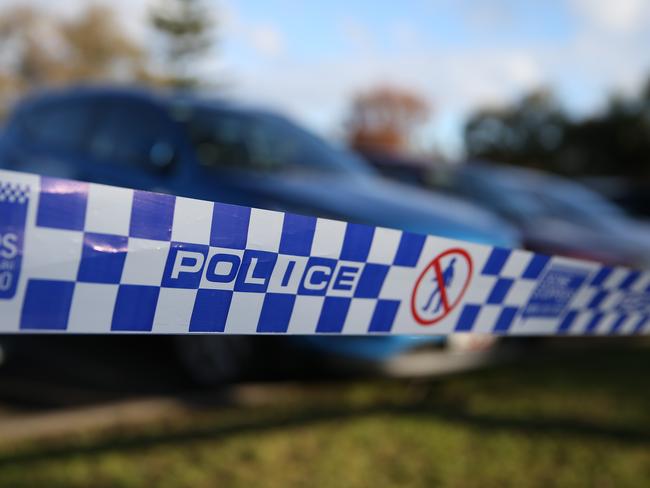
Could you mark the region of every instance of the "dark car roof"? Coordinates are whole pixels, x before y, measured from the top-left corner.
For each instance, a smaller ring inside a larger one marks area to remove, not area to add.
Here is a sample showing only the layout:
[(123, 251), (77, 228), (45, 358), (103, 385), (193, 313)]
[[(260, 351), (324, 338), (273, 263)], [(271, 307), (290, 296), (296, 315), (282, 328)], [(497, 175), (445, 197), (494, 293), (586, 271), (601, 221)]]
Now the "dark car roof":
[(21, 105), (32, 106), (60, 99), (78, 99), (98, 97), (118, 97), (141, 100), (156, 104), (167, 105), (176, 103), (189, 105), (193, 107), (198, 107), (235, 110), (241, 113), (247, 113), (253, 115), (275, 115), (272, 111), (268, 111), (262, 108), (250, 106), (244, 103), (223, 98), (217, 95), (198, 92), (176, 91), (165, 89), (154, 89), (147, 87), (134, 85), (116, 86), (90, 85), (75, 85), (66, 88), (48, 89), (36, 92), (26, 98)]

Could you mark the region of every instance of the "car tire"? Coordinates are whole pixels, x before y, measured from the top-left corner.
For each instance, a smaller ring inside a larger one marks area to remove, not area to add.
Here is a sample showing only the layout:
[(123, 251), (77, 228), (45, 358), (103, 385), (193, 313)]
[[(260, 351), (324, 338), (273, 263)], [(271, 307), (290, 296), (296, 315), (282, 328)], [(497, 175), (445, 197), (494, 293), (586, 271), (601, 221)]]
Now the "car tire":
[(174, 337), (174, 346), (181, 365), (192, 381), (199, 385), (209, 387), (230, 383), (242, 379), (251, 369), (254, 357), (253, 344), (251, 338), (246, 336), (191, 335)]

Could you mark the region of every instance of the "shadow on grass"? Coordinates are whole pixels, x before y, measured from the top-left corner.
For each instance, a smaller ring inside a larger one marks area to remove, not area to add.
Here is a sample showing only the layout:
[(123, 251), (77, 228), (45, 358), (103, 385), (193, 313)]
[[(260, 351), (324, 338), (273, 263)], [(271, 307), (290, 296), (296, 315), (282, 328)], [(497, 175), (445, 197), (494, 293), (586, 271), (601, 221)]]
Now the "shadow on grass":
[[(546, 435), (579, 437), (597, 441), (613, 441), (633, 445), (650, 445), (650, 431), (646, 425), (639, 428), (604, 425), (571, 417), (537, 418), (519, 418), (469, 412), (462, 398), (437, 397), (442, 390), (458, 381), (470, 380), (470, 385), (478, 383), (489, 390), (496, 385), (508, 390), (532, 386), (539, 389), (552, 388), (569, 391), (577, 397), (596, 388), (621, 401), (626, 397), (650, 406), (650, 393), (647, 387), (647, 379), (650, 375), (650, 350), (646, 347), (620, 350), (602, 350), (585, 353), (568, 351), (552, 357), (546, 361), (528, 362), (419, 385), (422, 393), (399, 403), (383, 397), (369, 407), (296, 405), (288, 407), (271, 407), (242, 410), (241, 414), (248, 418), (236, 420), (224, 425), (223, 420), (206, 421), (201, 427), (191, 426), (170, 432), (142, 432), (127, 437), (109, 434), (97, 440), (54, 446), (29, 447), (22, 451), (0, 454), (0, 467), (21, 465), (70, 457), (89, 456), (117, 450), (124, 451), (230, 438), (238, 435), (309, 426), (315, 424), (368, 418), (375, 416), (407, 417), (449, 424), (491, 432), (504, 432), (527, 435)], [(492, 393), (498, 395), (498, 387)]]
[(637, 445), (650, 445), (650, 431), (635, 430), (626, 428), (606, 427), (587, 422), (581, 422), (574, 419), (553, 419), (535, 420), (504, 418), (494, 416), (469, 414), (450, 407), (440, 408), (413, 405), (413, 406), (378, 405), (367, 408), (315, 409), (290, 413), (284, 412), (276, 416), (255, 421), (245, 421), (232, 424), (189, 429), (171, 433), (144, 434), (126, 438), (114, 438), (102, 441), (92, 445), (69, 445), (61, 447), (44, 448), (21, 453), (0, 456), (0, 467), (5, 466), (27, 465), (31, 463), (70, 457), (94, 455), (116, 450), (122, 451), (223, 439), (242, 434), (266, 432), (279, 429), (303, 427), (319, 423), (360, 419), (375, 416), (404, 416), (448, 423), (489, 431), (508, 431), (519, 434), (537, 434), (571, 436), (607, 441), (614, 440), (623, 443)]

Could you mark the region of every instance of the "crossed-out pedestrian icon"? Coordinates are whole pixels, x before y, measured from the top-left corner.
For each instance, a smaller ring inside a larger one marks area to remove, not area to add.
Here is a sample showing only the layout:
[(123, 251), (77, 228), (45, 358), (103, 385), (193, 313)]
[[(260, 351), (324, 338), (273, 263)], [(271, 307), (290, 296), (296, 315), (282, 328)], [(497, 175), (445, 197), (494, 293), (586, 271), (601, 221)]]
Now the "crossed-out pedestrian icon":
[(469, 284), (472, 274), (472, 260), (468, 252), (460, 248), (453, 248), (440, 253), (423, 269), (416, 282), (411, 297), (411, 312), (415, 320), (421, 325), (431, 325), (443, 319), (459, 304)]
[[(435, 297), (438, 296), (437, 304), (433, 312), (438, 313), (443, 304), (443, 298), (441, 292), (441, 286), (435, 273), (432, 281), (434, 284), (434, 288), (429, 297), (426, 303), (422, 309), (425, 311), (429, 310)], [(442, 285), (445, 289), (452, 285), (454, 274), (454, 267), (456, 260), (455, 256), (446, 267), (442, 274)]]

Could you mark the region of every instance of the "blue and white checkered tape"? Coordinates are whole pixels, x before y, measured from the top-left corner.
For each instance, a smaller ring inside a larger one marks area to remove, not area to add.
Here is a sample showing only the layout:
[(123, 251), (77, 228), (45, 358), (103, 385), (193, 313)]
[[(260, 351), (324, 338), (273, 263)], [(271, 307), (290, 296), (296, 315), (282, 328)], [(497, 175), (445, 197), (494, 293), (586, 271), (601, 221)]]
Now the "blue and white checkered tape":
[(637, 334), (650, 331), (650, 273), (605, 267), (597, 263), (538, 254), (325, 219), (0, 170), (0, 332), (140, 333), (321, 334), (447, 334), (457, 332), (474, 332), (510, 335), (601, 334)]

